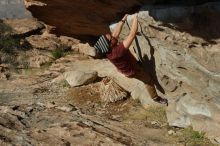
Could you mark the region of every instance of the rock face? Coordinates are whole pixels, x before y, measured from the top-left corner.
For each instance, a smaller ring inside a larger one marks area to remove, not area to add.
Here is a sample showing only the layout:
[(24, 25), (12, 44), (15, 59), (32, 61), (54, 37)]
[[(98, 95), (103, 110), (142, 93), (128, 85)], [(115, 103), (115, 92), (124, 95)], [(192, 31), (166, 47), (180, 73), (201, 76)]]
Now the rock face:
[(0, 3), (0, 19), (9, 18), (13, 19), (16, 18), (30, 18), (32, 17), (30, 12), (25, 9), (24, 1), (22, 0), (1, 0)]
[[(168, 121), (171, 126), (186, 127), (191, 125), (196, 130), (205, 131), (211, 139), (219, 140), (220, 121), (219, 117), (220, 105), (220, 65), (220, 51), (219, 53), (220, 35), (218, 29), (220, 22), (218, 18), (220, 10), (219, 3), (209, 4), (193, 7), (171, 7), (163, 6), (158, 8), (149, 6), (143, 8), (139, 14), (139, 32), (135, 41), (130, 49), (139, 61), (143, 62), (143, 67), (151, 72), (160, 95), (169, 99), (169, 106), (167, 110)], [(85, 3), (89, 3), (94, 4), (95, 1), (77, 1), (69, 6), (70, 2), (52, 0), (44, 2), (52, 7), (44, 11), (39, 11), (39, 17), (48, 21), (48, 23), (60, 24), (56, 30), (68, 35), (97, 35), (106, 32), (107, 28), (106, 24), (114, 19), (112, 14), (116, 14), (121, 6), (128, 8), (136, 2), (127, 4), (125, 1), (115, 2), (110, 1), (103, 3), (98, 3), (97, 7), (104, 8), (93, 14), (91, 11), (95, 9), (88, 6), (91, 4), (83, 5)], [(120, 86), (131, 94), (134, 99), (139, 99), (145, 108), (154, 103), (149, 97), (144, 85), (142, 82), (135, 79), (129, 79), (119, 73), (111, 63), (105, 60), (97, 60), (75, 61), (74, 56), (70, 60), (68, 57), (59, 59), (49, 70), (48, 76), (56, 77), (65, 71), (66, 67), (61, 64), (64, 62), (73, 62), (67, 67), (71, 70), (63, 75), (71, 86), (78, 86), (92, 82), (97, 78), (97, 74), (101, 77), (111, 77), (113, 81), (118, 84), (110, 83), (102, 90), (110, 92), (102, 95), (111, 102), (126, 97), (126, 92), (121, 90)], [(20, 112), (15, 108), (1, 106), (0, 109), (1, 115), (0, 124), (2, 138), (7, 142), (7, 140), (17, 143), (23, 139), (22, 134), (26, 133), (24, 130), (20, 136), (13, 135), (9, 138), (6, 136), (11, 132), (10, 128), (21, 130), (29, 123), (22, 120), (29, 118), (25, 114), (30, 111)], [(27, 38), (27, 40), (35, 50), (53, 51), (61, 47), (60, 41), (70, 47), (74, 49), (78, 47), (78, 51), (88, 55), (93, 56), (92, 48), (86, 44), (74, 46), (74, 40), (67, 38), (47, 37), (39, 35), (35, 35)], [(58, 5), (67, 10), (71, 9), (78, 10), (82, 8), (83, 14), (74, 13), (74, 17), (69, 17), (71, 12), (66, 16), (68, 19), (77, 21), (63, 24), (63, 19), (58, 19), (64, 16), (59, 13), (55, 13), (56, 21), (53, 17), (49, 18), (47, 14), (52, 13)], [(39, 52), (34, 50), (37, 57), (30, 61), (32, 67), (39, 67), (44, 63), (49, 61), (52, 56), (39, 56)], [(15, 29), (15, 32), (19, 34), (26, 34), (31, 30), (35, 30), (35, 28), (27, 29), (29, 22), (24, 20), (18, 22), (25, 24), (25, 29), (15, 23), (8, 21)], [(5, 71), (7, 67), (1, 64), (0, 69), (1, 70), (0, 79), (7, 80), (8, 76)], [(38, 145), (37, 140), (46, 138), (40, 134), (43, 131), (38, 131), (31, 133), (37, 138), (34, 144)], [(65, 127), (59, 126), (57, 130), (52, 127), (47, 128), (47, 132), (51, 133), (55, 133)], [(58, 110), (69, 112), (75, 109), (69, 107), (59, 107)], [(120, 38), (124, 38), (128, 33), (129, 29), (126, 25)], [(45, 87), (35, 89), (34, 95), (45, 91)], [(74, 124), (69, 127), (73, 129), (79, 127)], [(35, 23), (38, 28), (42, 29), (41, 25)], [(22, 144), (28, 145), (28, 141), (23, 141)], [(42, 108), (42, 106), (32, 105), (37, 108)], [(33, 10), (38, 13), (39, 7)], [(129, 17), (129, 26), (131, 23), (131, 18)], [(1, 5), (6, 3), (6, 1), (2, 1)], [(84, 46), (86, 50), (79, 50), (83, 48)], [(72, 27), (65, 27), (68, 24)], [(85, 19), (85, 15), (90, 16)], [(1, 103), (7, 103), (2, 100)], [(45, 11), (45, 15), (41, 14)], [(11, 123), (15, 123), (8, 127)], [(86, 139), (90, 139), (89, 135)], [(111, 7), (104, 7), (105, 5)], [(69, 145), (69, 143), (64, 144)]]
[[(45, 104), (39, 103), (38, 104), (15, 106), (13, 107), (5, 106), (0, 106), (0, 114), (1, 112), (0, 121), (1, 124), (0, 129), (1, 129), (0, 134), (1, 135), (0, 144), (5, 146), (16, 145), (70, 145), (74, 144), (79, 145), (97, 145), (101, 144), (113, 146), (123, 146), (120, 143), (108, 138), (108, 137), (101, 134), (89, 128), (85, 128), (83, 123), (89, 121), (86, 118), (80, 121), (75, 121), (71, 117), (75, 113), (76, 113), (74, 116), (79, 117), (78, 114), (72, 110), (70, 111), (62, 110), (66, 108), (60, 106), (56, 106), (56, 108), (46, 106)], [(35, 123), (36, 118), (41, 120)], [(57, 115), (53, 114), (54, 111)]]
[(97, 78), (97, 72), (92, 72), (76, 71), (69, 71), (71, 72), (66, 72), (64, 75), (64, 76), (66, 80), (70, 85), (72, 87), (78, 86), (91, 83)]
[[(173, 126), (186, 127), (192, 125), (194, 129), (207, 132), (211, 138), (219, 136), (220, 124), (219, 116), (220, 108), (220, 58), (220, 52), (219, 48), (220, 38), (219, 32), (216, 26), (219, 25), (218, 17), (220, 13), (220, 3), (209, 4), (196, 7), (165, 7), (161, 8), (147, 7), (143, 8), (139, 15), (139, 32), (135, 41), (130, 49), (133, 52), (138, 52), (139, 54), (134, 53), (137, 59), (143, 62), (145, 69), (149, 70), (154, 78), (155, 82), (160, 93), (166, 93), (162, 96), (168, 97), (170, 103), (167, 112), (168, 120), (169, 124)], [(129, 32), (128, 26), (125, 26), (121, 37), (124, 38)], [(154, 16), (157, 16), (158, 20), (172, 22), (167, 25), (163, 23), (155, 21)], [(206, 25), (202, 24), (198, 26), (199, 21), (203, 23), (203, 18), (207, 18)], [(178, 30), (181, 28), (187, 28), (183, 33)], [(131, 18), (129, 16), (129, 26), (131, 22)], [(211, 7), (215, 8), (214, 13)], [(110, 27), (114, 28), (114, 25)]]
[(37, 32), (41, 31), (44, 27), (44, 25), (35, 19), (31, 18), (29, 19), (25, 18), (23, 19), (10, 19), (4, 20), (4, 23), (10, 27), (11, 29), (12, 27), (12, 35), (17, 35), (17, 36), (21, 35), (22, 36), (26, 36), (37, 33)]
[[(114, 66), (108, 60), (95, 60), (90, 57), (74, 52), (70, 52), (57, 60), (52, 59), (47, 66), (37, 69), (27, 68), (20, 70), (25, 73), (16, 73), (11, 71), (10, 79), (6, 73), (8, 65), (14, 65), (19, 68), (20, 63), (16, 64), (5, 61), (6, 54), (1, 54), (0, 77), (0, 145), (115, 145), (181, 145), (167, 136), (168, 130), (166, 124), (165, 109), (154, 110), (160, 107), (151, 108), (151, 115), (157, 115), (154, 118), (136, 102), (130, 99), (124, 100), (120, 100), (127, 97), (128, 93), (126, 91), (130, 92), (133, 98), (139, 98), (143, 106), (147, 107), (153, 101), (149, 98), (143, 83), (137, 80), (127, 78), (118, 72)], [(9, 54), (10, 58), (15, 59), (19, 57), (23, 57), (20, 62), (24, 62), (31, 58), (30, 66), (40, 67), (42, 63), (46, 63), (51, 56), (49, 56), (56, 46), (54, 44), (70, 46), (76, 44), (76, 40), (64, 37), (61, 38), (50, 35), (46, 36), (33, 35), (31, 40), (34, 40), (29, 48), (23, 49), (19, 47), (14, 51)], [(213, 124), (214, 129), (208, 128), (204, 130), (212, 132), (218, 131), (216, 121), (212, 121), (213, 117), (212, 112), (204, 103), (194, 105), (197, 101), (188, 97), (189, 94), (183, 94), (182, 97), (178, 102), (180, 109), (177, 114), (172, 110), (173, 117), (178, 117), (181, 112), (186, 112), (197, 116), (196, 118), (201, 119), (200, 114), (211, 117), (210, 122), (205, 118), (207, 125)], [(86, 84), (92, 82), (97, 76), (97, 72), (100, 77), (110, 76), (113, 79), (109, 81), (103, 80), (96, 80), (96, 83), (84, 86), (74, 88), (70, 88), (64, 80), (58, 76), (67, 71), (69, 72), (70, 82), (80, 81), (80, 84)], [(180, 89), (179, 81), (170, 81), (169, 76), (163, 76), (162, 80), (166, 91), (174, 92), (178, 94), (179, 89), (187, 91), (187, 89), (183, 82)], [(103, 105), (101, 99), (106, 102), (122, 101), (115, 103), (110, 103)], [(38, 42), (40, 47), (34, 45), (34, 41)], [(187, 116), (185, 119), (191, 123), (191, 119)], [(197, 122), (193, 127), (203, 125)], [(6, 76), (1, 80), (1, 73)], [(160, 123), (160, 119), (163, 119), (164, 124)], [(186, 103), (189, 99), (191, 104)], [(103, 88), (100, 90), (100, 83)], [(217, 114), (213, 116), (220, 117)], [(171, 94), (166, 95), (171, 97)]]
[(90, 46), (88, 43), (84, 44), (79, 43), (78, 45), (74, 45), (72, 46), (72, 50), (75, 50), (83, 54), (94, 57), (97, 55), (94, 47)]
[(41, 35), (33, 35), (25, 39), (31, 44), (32, 47), (42, 50), (48, 50), (52, 51), (57, 49), (60, 48), (61, 48), (61, 44), (59, 43), (59, 39), (56, 37), (50, 36), (52, 37), (45, 37)]

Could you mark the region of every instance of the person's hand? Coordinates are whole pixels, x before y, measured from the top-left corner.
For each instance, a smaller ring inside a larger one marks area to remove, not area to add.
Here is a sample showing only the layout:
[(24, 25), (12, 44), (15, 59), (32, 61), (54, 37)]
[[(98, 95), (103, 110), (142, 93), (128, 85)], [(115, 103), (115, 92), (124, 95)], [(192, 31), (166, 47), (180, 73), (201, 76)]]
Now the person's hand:
[(125, 14), (123, 18), (121, 19), (124, 21), (126, 21), (128, 16), (128, 14)]

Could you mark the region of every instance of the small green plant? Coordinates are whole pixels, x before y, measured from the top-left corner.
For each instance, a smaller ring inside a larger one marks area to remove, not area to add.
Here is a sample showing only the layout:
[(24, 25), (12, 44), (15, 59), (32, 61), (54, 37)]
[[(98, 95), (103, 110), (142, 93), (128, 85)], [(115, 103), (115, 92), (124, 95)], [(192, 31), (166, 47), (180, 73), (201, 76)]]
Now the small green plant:
[(64, 56), (71, 54), (71, 49), (68, 47), (64, 45), (61, 45), (61, 46), (52, 52), (52, 57), (53, 55), (54, 59), (58, 59)]
[(68, 87), (69, 88), (70, 87), (69, 83), (65, 80), (64, 79), (61, 83), (63, 87)]
[(53, 55), (54, 59), (58, 59), (64, 56), (64, 50), (62, 49), (57, 49), (52, 52), (52, 57)]
[(0, 35), (7, 35), (7, 34), (12, 32), (12, 28), (9, 26), (1, 22), (0, 23)]
[(6, 53), (13, 53), (14, 50), (19, 47), (19, 40), (11, 37), (9, 36), (3, 36), (5, 37), (0, 37), (0, 51), (2, 51)]
[(191, 128), (193, 127), (188, 127), (190, 128), (183, 129), (179, 132), (181, 133), (179, 136), (179, 141), (184, 143), (185, 145), (186, 146), (213, 146), (215, 145), (211, 143), (209, 139), (205, 136), (205, 132), (201, 132), (195, 131)]

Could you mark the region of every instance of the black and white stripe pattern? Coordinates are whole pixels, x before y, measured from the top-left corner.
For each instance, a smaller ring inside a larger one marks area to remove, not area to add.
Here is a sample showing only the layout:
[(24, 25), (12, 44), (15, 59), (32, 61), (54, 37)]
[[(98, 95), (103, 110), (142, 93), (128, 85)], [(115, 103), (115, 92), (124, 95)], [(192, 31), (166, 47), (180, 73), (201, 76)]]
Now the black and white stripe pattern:
[(97, 53), (101, 54), (105, 54), (109, 52), (109, 44), (107, 39), (102, 35), (99, 39), (94, 46), (94, 48), (95, 48)]

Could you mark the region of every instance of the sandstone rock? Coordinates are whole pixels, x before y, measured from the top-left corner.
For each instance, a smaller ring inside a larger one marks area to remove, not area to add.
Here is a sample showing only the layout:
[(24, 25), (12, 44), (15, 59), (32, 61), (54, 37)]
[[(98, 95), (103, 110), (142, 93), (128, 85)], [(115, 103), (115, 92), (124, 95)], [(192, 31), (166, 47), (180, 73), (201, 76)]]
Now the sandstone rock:
[(63, 74), (55, 78), (50, 82), (52, 83), (59, 83), (65, 80), (64, 76), (63, 75)]
[(4, 23), (8, 25), (8, 26), (12, 28), (12, 34), (15, 35), (24, 36), (33, 34), (37, 32), (38, 32), (44, 28), (44, 25), (35, 19), (31, 18), (33, 19), (29, 19), (25, 18), (27, 19), (8, 19), (4, 20)]
[[(47, 24), (51, 25), (56, 27), (55, 31), (59, 34), (70, 36), (76, 36), (80, 37), (79, 35), (89, 36), (93, 35), (99, 35), (108, 32), (108, 27), (107, 23), (108, 23), (115, 19), (116, 14), (121, 13), (122, 10), (126, 10), (130, 9), (133, 5), (137, 4), (137, 0), (130, 0), (128, 4), (126, 0), (116, 1), (106, 1), (106, 2), (98, 0), (99, 1), (75, 0), (73, 1), (63, 0), (60, 4), (53, 0), (48, 1), (42, 1), (47, 5), (43, 7), (39, 6), (39, 7), (35, 6), (27, 8), (32, 12), (33, 16), (41, 20)], [(65, 6), (67, 5), (72, 7), (70, 8)], [(55, 7), (60, 9), (54, 9)], [(62, 17), (64, 13), (65, 17)], [(62, 14), (59, 12), (62, 11)]]
[(168, 133), (170, 135), (174, 135), (175, 133), (175, 131), (171, 130), (169, 130)]
[(182, 97), (177, 103), (177, 110), (181, 110), (180, 109), (182, 110), (178, 112), (182, 112), (189, 113), (191, 115), (202, 115), (207, 117), (211, 117), (211, 111), (208, 105), (209, 104), (201, 101), (196, 100), (195, 98), (193, 99), (192, 97), (188, 96), (184, 96), (184, 98)]
[(64, 76), (66, 80), (72, 88), (73, 87), (83, 85), (91, 83), (97, 78), (97, 72), (93, 71), (89, 72), (81, 71), (75, 70), (77, 71), (71, 71), (64, 73)]
[(188, 51), (191, 56), (202, 66), (211, 72), (213, 72), (220, 73), (220, 65), (217, 63), (220, 62), (220, 54), (219, 50), (220, 44), (216, 44), (209, 48), (205, 47), (204, 46), (201, 50), (201, 48), (195, 48), (189, 51)]
[(220, 137), (216, 137), (218, 138), (215, 138), (215, 140), (219, 145), (220, 143)]
[(171, 80), (168, 76), (164, 75), (160, 80), (161, 80), (161, 84), (162, 84), (166, 91), (173, 92), (178, 88), (179, 84), (176, 80)]
[(80, 41), (76, 39), (70, 37), (64, 36), (60, 36), (59, 38), (62, 45), (66, 46), (71, 48), (72, 46), (80, 43)]
[(76, 107), (70, 104), (65, 106), (60, 106), (56, 107), (56, 108), (66, 112), (76, 111), (77, 110)]
[(103, 80), (100, 86), (100, 94), (102, 101), (106, 103), (119, 101), (126, 98), (128, 95), (128, 93), (116, 83), (115, 82), (108, 78), (107, 78)]
[(194, 130), (200, 131), (204, 131), (208, 134), (209, 138), (213, 139), (220, 132), (218, 132), (220, 127), (218, 123), (219, 123), (219, 119), (216, 117), (219, 117), (219, 108), (218, 103), (216, 103), (210, 102), (210, 98), (208, 101), (203, 98), (200, 97), (199, 93), (188, 93), (175, 98), (174, 101), (170, 101), (170, 105), (167, 110), (167, 118), (170, 126), (184, 127), (193, 126)]
[(9, 67), (9, 65), (5, 64), (0, 64), (0, 72), (5, 72)]
[(8, 79), (10, 75), (11, 74), (5, 73), (0, 73), (0, 80), (8, 80)]
[(20, 121), (18, 120), (21, 119), (26, 118), (26, 117), (25, 113), (18, 111), (14, 111), (11, 107), (5, 106), (0, 106), (0, 114), (1, 112), (0, 121), (1, 125), (5, 127), (11, 129), (9, 128), (14, 129), (12, 128), (20, 130), (24, 128), (26, 126)]
[[(58, 4), (56, 0), (44, 1), (40, 0), (47, 6), (41, 6), (37, 7), (37, 6), (27, 8), (32, 12), (33, 16), (44, 22), (51, 25), (56, 26), (56, 30), (55, 32), (69, 36), (75, 35), (77, 37), (85, 38), (85, 36), (96, 36), (101, 35), (109, 31), (107, 26), (110, 22), (114, 21), (119, 15), (124, 13), (128, 13), (133, 10), (133, 12), (138, 9), (139, 5), (145, 3), (149, 4), (160, 3), (164, 4), (170, 3), (176, 5), (177, 2), (179, 5), (186, 4), (202, 4), (209, 1), (208, 0), (202, 1), (196, 0), (192, 1), (188, 1), (180, 0), (182, 1), (173, 0), (175, 1), (148, 0), (142, 1), (144, 0), (130, 0), (128, 4), (126, 0), (116, 1), (111, 0), (106, 2), (101, 0), (92, 1), (82, 0), (74, 0), (70, 2), (69, 0), (64, 0)], [(176, 20), (175, 18), (178, 18), (178, 16), (183, 16), (181, 20), (188, 20), (184, 17), (188, 12), (185, 7), (181, 7), (177, 6), (166, 10), (160, 8), (155, 12), (153, 13), (156, 18), (166, 21), (167, 19)], [(67, 5), (72, 7), (66, 7)], [(216, 6), (212, 9), (216, 9)], [(192, 7), (190, 10), (194, 9)], [(62, 14), (59, 12), (62, 11)], [(65, 17), (62, 15), (65, 14)], [(154, 11), (154, 9), (151, 10)]]
[(151, 121), (151, 125), (161, 125), (159, 123), (155, 121)]
[(48, 108), (56, 108), (58, 106), (54, 103), (56, 102), (48, 102), (45, 106)]
[(60, 64), (62, 64), (74, 62), (78, 60), (88, 60), (89, 58), (90, 57), (80, 54), (70, 54), (72, 55), (67, 55), (64, 57), (62, 57), (56, 60), (55, 63)]
[[(165, 91), (163, 96), (168, 97), (170, 105), (167, 110), (168, 121), (171, 126), (186, 127), (191, 125), (195, 130), (204, 131), (212, 138), (219, 136), (220, 124), (219, 118), (220, 102), (219, 98), (220, 94), (219, 57), (219, 46), (220, 40), (218, 40), (219, 35), (218, 26), (218, 15), (214, 15), (212, 11), (218, 13), (218, 9), (216, 5), (211, 7), (207, 6), (200, 6), (192, 9), (190, 8), (180, 8), (176, 7), (167, 8), (167, 7), (148, 9), (145, 8), (140, 12), (139, 17), (140, 24), (139, 29), (142, 28), (142, 33), (139, 32), (137, 38), (141, 51), (141, 57), (143, 57), (145, 68), (149, 70), (154, 77), (154, 79)], [(134, 99), (139, 99), (144, 107), (147, 107), (152, 102), (142, 82), (135, 79), (129, 79), (119, 73), (111, 63), (105, 60), (91, 60), (87, 61), (80, 61), (72, 62), (71, 68), (76, 71), (79, 70), (84, 73), (79, 73), (80, 82), (85, 79), (82, 75), (86, 74), (86, 75), (97, 71), (100, 77), (109, 76), (119, 85), (129, 92)], [(53, 40), (48, 41), (46, 37), (39, 36), (41, 37), (36, 37), (37, 41), (30, 41), (34, 47), (47, 50), (53, 50), (60, 47), (59, 44), (60, 39), (56, 38)], [(76, 84), (75, 81), (78, 81), (78, 76), (69, 78), (70, 74), (68, 74), (64, 78), (68, 78), (69, 82)], [(207, 12), (213, 15), (204, 19), (200, 17), (194, 16), (195, 12), (199, 16)], [(55, 131), (63, 131), (65, 134), (65, 130), (59, 127), (54, 129), (50, 127), (48, 129), (52, 134)], [(151, 16), (161, 21), (174, 23), (167, 26), (160, 22), (156, 22)], [(128, 28), (124, 28), (121, 38), (124, 38), (128, 33)], [(189, 30), (183, 33), (177, 30), (183, 26)], [(208, 28), (198, 24), (201, 22), (209, 22)], [(52, 70), (59, 75), (60, 69), (55, 67)], [(137, 53), (138, 45), (134, 43), (131, 48), (135, 48)], [(16, 116), (10, 115), (12, 121), (17, 121)], [(98, 35), (95, 29), (89, 32), (94, 35)], [(61, 108), (64, 112), (70, 108)], [(22, 124), (17, 124), (18, 127), (23, 128)], [(199, 29), (193, 30), (192, 30), (196, 25)], [(69, 61), (71, 60), (58, 60), (61, 62)], [(131, 17), (129, 17), (129, 25), (131, 22)], [(206, 20), (216, 20), (209, 23), (211, 21), (203, 21)], [(70, 45), (69, 41), (63, 43)], [(159, 86), (158, 91), (159, 95), (163, 95), (159, 91)], [(36, 134), (36, 137), (41, 136), (41, 134)], [(207, 39), (208, 35), (212, 39)], [(210, 8), (216, 8), (210, 11)], [(174, 9), (176, 13), (172, 13)], [(201, 32), (197, 31), (200, 29), (202, 30)], [(189, 16), (193, 17), (189, 19), (188, 15)], [(2, 123), (6, 122), (3, 119)], [(46, 132), (45, 136), (49, 134)], [(60, 140), (58, 143), (61, 145)], [(187, 19), (181, 19), (186, 17)], [(210, 28), (215, 28), (210, 30)]]
[(47, 50), (51, 51), (56, 50), (56, 49), (61, 48), (61, 43), (60, 45), (59, 40), (58, 38), (53, 36), (49, 37), (44, 37), (40, 35), (35, 35), (31, 36), (25, 39), (32, 45), (32, 47), (43, 50)]
[(29, 60), (29, 67), (35, 68), (39, 68), (44, 64), (50, 62), (52, 59), (50, 57), (41, 55), (39, 56), (31, 57)]
[(64, 72), (65, 70), (65, 65), (63, 64), (52, 64), (49, 69), (49, 71), (53, 71)]
[[(98, 145), (100, 142), (105, 145), (119, 145), (119, 146), (123, 145), (107, 136), (100, 134), (92, 129), (97, 129), (96, 124), (88, 124), (89, 127), (91, 126), (91, 128), (85, 128), (83, 123), (92, 123), (88, 120), (77, 113), (74, 114), (64, 110), (64, 111), (53, 108), (46, 107), (46, 105), (42, 103), (36, 104), (28, 104), (30, 105), (23, 104), (16, 107), (0, 106), (0, 133), (1, 137), (0, 144), (5, 146), (16, 145), (52, 145), (50, 144), (57, 145)], [(32, 108), (31, 112), (29, 112), (29, 116), (21, 117), (17, 114), (21, 109), (22, 113), (28, 113), (31, 106)], [(104, 133), (108, 133), (108, 131), (103, 128)], [(110, 133), (115, 135), (118, 133)]]
[(103, 77), (108, 77), (112, 78), (113, 81), (128, 92), (131, 93), (132, 98), (135, 99), (139, 99), (142, 105), (147, 108), (149, 105), (156, 104), (150, 97), (148, 92), (143, 82), (133, 78), (128, 78), (119, 72), (117, 70), (113, 64), (106, 60), (83, 60), (81, 61), (76, 61), (71, 64), (71, 66), (70, 70), (77, 71), (75, 70), (79, 70), (85, 72), (92, 72), (94, 71), (98, 73), (98, 76)]
[(191, 120), (192, 122), (192, 126), (194, 129), (194, 130), (198, 131), (202, 131), (206, 133), (208, 138), (213, 141), (214, 141), (215, 138), (218, 137), (219, 133), (219, 127), (220, 129), (219, 120), (218, 121), (216, 120), (211, 119), (213, 118), (208, 118), (202, 115), (194, 115)]
[(27, 9), (29, 6), (45, 6), (46, 4), (39, 1), (31, 0), (24, 0), (24, 2)]
[[(164, 92), (168, 98), (169, 102), (169, 106), (167, 110), (167, 116), (169, 124), (173, 126), (183, 127), (192, 126), (195, 130), (204, 131), (212, 138), (218, 135), (216, 131), (219, 131), (219, 119), (215, 118), (219, 115), (220, 105), (219, 99), (220, 95), (220, 80), (219, 59), (219, 43), (220, 43), (216, 25), (220, 23), (215, 21), (219, 14), (219, 5), (215, 10), (215, 14), (209, 15), (213, 11), (204, 5), (202, 6), (198, 6), (198, 9), (191, 9), (191, 7), (187, 7), (186, 9), (175, 7), (166, 7), (158, 9), (153, 7), (145, 7), (138, 15), (140, 24), (137, 39), (130, 48), (136, 58), (143, 62), (145, 69), (149, 70), (154, 78), (158, 91)], [(203, 19), (190, 15), (195, 12), (208, 17), (208, 27), (205, 25), (201, 25), (200, 28), (194, 28), (194, 24)], [(167, 26), (155, 21), (155, 17), (156, 17), (163, 22), (173, 22), (175, 30), (171, 29), (171, 26)], [(129, 31), (128, 27), (126, 24), (122, 31), (121, 38), (123, 39), (128, 35)], [(141, 94), (141, 90), (137, 89), (131, 93), (131, 96), (137, 96)], [(184, 26), (189, 29), (182, 33), (178, 31), (178, 27), (181, 27)], [(207, 38), (212, 38), (214, 42), (211, 46)], [(129, 15), (128, 20), (129, 25), (131, 26), (132, 17)], [(190, 17), (189, 23), (182, 19), (185, 15), (188, 19)], [(135, 52), (140, 52), (141, 52), (139, 57)], [(177, 13), (172, 13), (174, 9)], [(114, 28), (115, 24), (110, 27)], [(203, 36), (206, 32), (207, 36)], [(163, 96), (160, 92), (157, 93)], [(188, 44), (192, 45), (190, 48)], [(127, 84), (131, 84), (128, 81)]]
[(76, 45), (72, 46), (72, 50), (76, 50), (83, 54), (94, 57), (97, 55), (94, 47), (92, 47), (87, 43), (85, 44), (79, 44), (75, 46)]
[(39, 68), (43, 65), (48, 64), (53, 60), (53, 57), (51, 53), (50, 52), (42, 51), (41, 51), (37, 49), (33, 49), (31, 50), (25, 51), (21, 51), (18, 53), (16, 58), (15, 59), (17, 64), (19, 64), (15, 67), (19, 69), (34, 68)]
[(13, 110), (13, 107), (4, 106), (0, 106), (0, 112), (3, 114), (9, 113), (13, 115), (18, 116), (22, 118), (26, 118), (26, 114), (23, 112), (15, 110)]
[(41, 102), (37, 102), (36, 105), (43, 107), (47, 107), (45, 106), (47, 105)]

